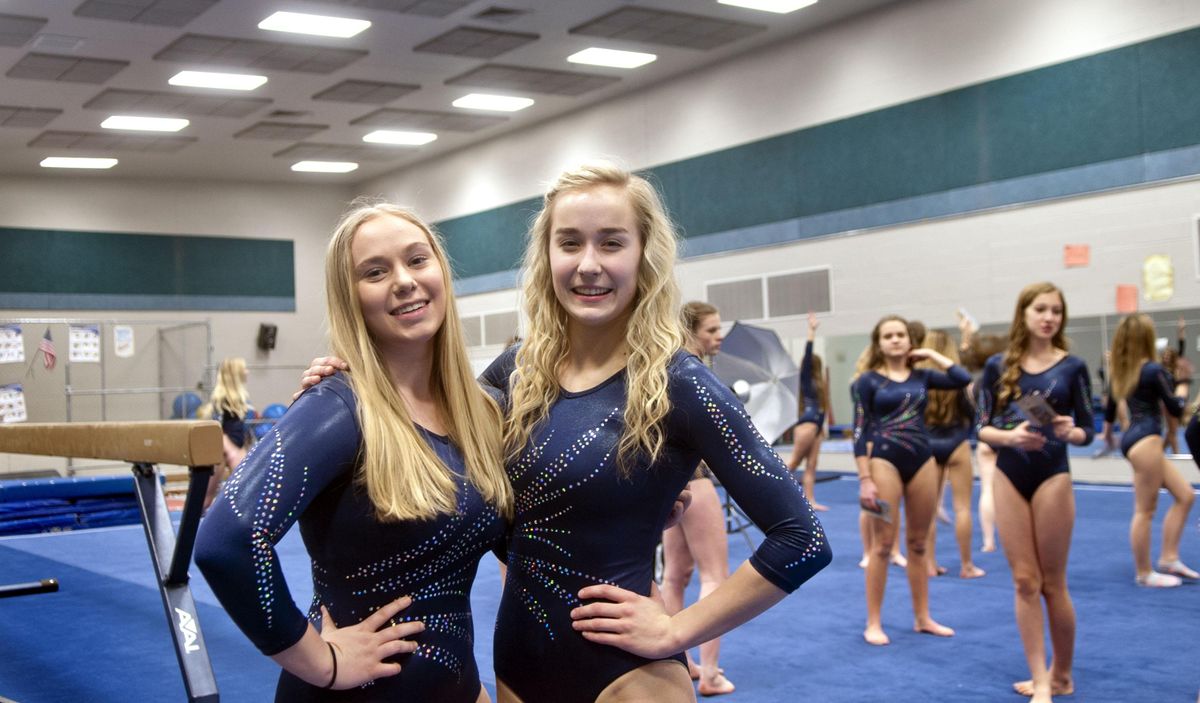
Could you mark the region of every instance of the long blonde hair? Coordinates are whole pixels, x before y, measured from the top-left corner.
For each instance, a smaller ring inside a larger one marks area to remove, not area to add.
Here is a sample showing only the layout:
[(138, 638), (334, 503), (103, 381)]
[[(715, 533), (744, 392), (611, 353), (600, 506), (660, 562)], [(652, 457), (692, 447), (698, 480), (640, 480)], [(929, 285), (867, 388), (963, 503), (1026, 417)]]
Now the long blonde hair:
[(544, 421), (560, 390), (557, 373), (571, 351), (567, 331), (568, 315), (554, 293), (549, 262), (552, 220), (558, 196), (599, 186), (612, 186), (622, 189), (628, 196), (636, 217), (642, 248), (635, 295), (624, 336), (629, 353), (626, 371), (627, 400), (623, 415), (624, 424), (617, 452), (617, 466), (622, 476), (629, 476), (634, 457), (639, 454), (654, 463), (665, 445), (663, 423), (672, 406), (668, 394), (668, 366), (673, 356), (684, 344), (674, 267), (677, 251), (677, 233), (654, 187), (646, 180), (612, 164), (586, 165), (561, 174), (545, 195), (542, 208), (533, 223), (524, 256), (523, 297), (530, 324), (528, 336), (516, 356), (516, 369), (510, 384), (511, 407), (504, 428), (504, 445), (510, 462), (519, 456), (537, 426)]
[(201, 407), (197, 413), (198, 417), (207, 418), (219, 413), (229, 413), (240, 418), (245, 418), (249, 409), (249, 396), (244, 381), (248, 369), (243, 357), (230, 357), (223, 360), (218, 367), (217, 379), (208, 402)]
[(419, 433), (378, 349), (367, 330), (358, 297), (351, 248), (355, 234), (365, 222), (389, 215), (409, 222), (425, 234), (440, 266), (446, 298), (445, 320), (434, 337), (431, 388), (451, 441), (462, 451), (467, 479), (505, 516), (511, 515), (513, 498), (500, 456), (500, 410), (477, 383), (469, 362), (452, 287), (451, 268), (439, 236), (413, 212), (390, 204), (356, 200), (337, 226), (328, 246), (326, 261), (326, 293), (333, 354), (347, 361), (352, 371), (348, 379), (357, 398), (359, 419), (362, 430), (362, 469), (359, 476), (380, 520), (427, 519), (457, 511), (457, 487), (454, 477)]
[(1133, 314), (1122, 319), (1115, 331), (1113, 339), (1110, 366), (1111, 384), (1110, 395), (1116, 401), (1124, 401), (1136, 387), (1143, 364), (1155, 360), (1155, 331), (1153, 322), (1150, 317), (1144, 314)]
[[(960, 401), (962, 390), (949, 390), (929, 389), (927, 393), (928, 401), (925, 417), (927, 425), (939, 427), (956, 424), (963, 420)], [(956, 347), (949, 334), (941, 330), (929, 330), (922, 346), (935, 351), (945, 356), (955, 363), (960, 363)], [(922, 360), (916, 366), (924, 368), (937, 368), (937, 364), (931, 360)]]
[(1064, 333), (1068, 320), (1067, 305), (1065, 297), (1060, 289), (1050, 282), (1038, 282), (1026, 286), (1018, 296), (1008, 338), (1008, 345), (1003, 356), (1003, 370), (1000, 380), (1000, 389), (996, 401), (996, 410), (1004, 408), (1007, 403), (1020, 397), (1018, 382), (1021, 373), (1020, 360), (1027, 353), (1030, 343), (1030, 335), (1025, 322), (1025, 311), (1040, 294), (1057, 293), (1062, 303), (1063, 311), (1061, 324), (1051, 341), (1054, 347), (1066, 351), (1069, 346)]

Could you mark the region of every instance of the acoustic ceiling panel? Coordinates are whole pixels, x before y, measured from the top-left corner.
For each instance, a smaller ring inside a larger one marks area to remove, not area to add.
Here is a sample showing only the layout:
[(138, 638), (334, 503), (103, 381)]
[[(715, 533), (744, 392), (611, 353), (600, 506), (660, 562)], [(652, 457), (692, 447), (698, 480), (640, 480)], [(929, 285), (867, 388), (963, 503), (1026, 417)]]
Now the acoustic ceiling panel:
[(632, 6), (625, 6), (570, 29), (571, 34), (602, 37), (702, 50), (712, 49), (766, 30), (765, 26), (751, 24), (697, 15)]
[(238, 132), (234, 136), (239, 139), (252, 139), (298, 141), (305, 139), (317, 133), (328, 129), (329, 125), (313, 124), (308, 124), (262, 121)]
[(46, 108), (38, 108), (0, 105), (0, 126), (18, 128), (40, 128), (45, 126), (55, 118), (63, 113), (63, 110)]
[(49, 22), (45, 18), (0, 14), (0, 47), (22, 47), (39, 32)]
[(46, 131), (27, 144), (31, 147), (71, 150), (102, 151), (127, 151), (168, 153), (177, 151), (196, 141), (193, 137), (138, 135), (128, 135), (112, 133), (98, 133), (67, 131)]
[(153, 56), (155, 60), (183, 63), (197, 63), (214, 66), (322, 74), (332, 73), (368, 55), (366, 50), (332, 48), (319, 46), (193, 34), (186, 34)]
[(246, 116), (270, 104), (271, 99), (259, 98), (233, 97), (217, 95), (200, 95), (177, 92), (149, 91), (120, 89), (107, 89), (84, 104), (84, 108), (119, 113), (167, 115), (178, 115), (188, 117), (205, 117), (209, 116), (238, 118)]
[(218, 0), (86, 0), (73, 12), (77, 16), (159, 26), (182, 27), (216, 4)]
[(536, 34), (511, 32), (467, 27), (458, 27), (415, 47), (414, 51), (483, 59), (490, 59), (517, 48), (535, 42), (540, 36)]
[(102, 84), (128, 66), (129, 62), (125, 61), (66, 56), (31, 52), (20, 59), (6, 74), (9, 78), (79, 83)]
[(419, 89), (419, 85), (406, 84), (361, 80), (347, 80), (311, 96), (313, 100), (373, 104), (383, 105)]
[(404, 152), (390, 150), (386, 148), (377, 148), (347, 145), (308, 143), (300, 143), (277, 152), (273, 156), (277, 158), (284, 158), (297, 160), (352, 161), (387, 161), (401, 156)]
[(334, 4), (351, 7), (360, 7), (365, 9), (391, 11), (400, 13), (434, 17), (444, 17), (471, 4), (474, 0), (323, 0), (327, 4)]
[(451, 78), (444, 82), (448, 85), (461, 85), (491, 90), (527, 92), (571, 96), (576, 96), (617, 83), (620, 78), (557, 70), (536, 69), (495, 64), (488, 64)]
[(461, 132), (474, 132), (506, 122), (508, 118), (502, 116), (417, 110), (383, 108), (353, 120), (350, 124), (355, 125), (396, 129)]

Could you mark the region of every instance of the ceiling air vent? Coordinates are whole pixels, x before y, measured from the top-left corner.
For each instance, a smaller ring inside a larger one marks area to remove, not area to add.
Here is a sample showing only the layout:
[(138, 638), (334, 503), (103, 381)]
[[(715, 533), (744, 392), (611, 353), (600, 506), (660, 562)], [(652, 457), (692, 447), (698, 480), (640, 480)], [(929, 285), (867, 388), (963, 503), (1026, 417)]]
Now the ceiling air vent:
[(43, 33), (36, 35), (33, 41), (32, 48), (36, 50), (62, 52), (70, 52), (75, 51), (81, 48), (84, 42), (84, 38), (65, 35)]
[(511, 22), (530, 13), (529, 10), (516, 9), (494, 6), (481, 11), (472, 17), (478, 20), (503, 24)]

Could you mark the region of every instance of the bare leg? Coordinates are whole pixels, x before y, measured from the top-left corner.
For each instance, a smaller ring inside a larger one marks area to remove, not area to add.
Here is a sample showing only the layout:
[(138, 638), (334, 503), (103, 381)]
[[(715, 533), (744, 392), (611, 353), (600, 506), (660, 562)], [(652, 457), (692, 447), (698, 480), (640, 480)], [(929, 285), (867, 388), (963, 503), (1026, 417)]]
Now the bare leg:
[(1075, 515), (1075, 501), (1069, 474), (1059, 474), (1045, 481), (1035, 493), (1032, 504), (1038, 557), (1042, 572), (1042, 593), (1045, 600), (1053, 653), (1049, 671), (1052, 694), (1065, 695), (1073, 692), (1073, 656), (1075, 643), (1076, 615), (1068, 590), (1066, 571)]
[(878, 489), (878, 497), (892, 506), (893, 524), (880, 519), (868, 518), (871, 534), (871, 551), (866, 570), (867, 623), (863, 635), (867, 643), (875, 645), (887, 645), (890, 641), (882, 629), (881, 611), (886, 584), (889, 558), (895, 541), (899, 512), (899, 502), (902, 491), (901, 479), (897, 470), (891, 463), (880, 459), (872, 459), (869, 464), (872, 479)]
[(996, 458), (995, 451), (986, 443), (978, 442), (976, 452), (976, 459), (979, 469), (981, 489), (978, 507), (980, 519), (982, 538), (981, 552), (992, 552), (996, 550), (995, 536), (996, 532), (996, 519), (993, 487), (996, 470)]
[(948, 480), (951, 490), (954, 509), (955, 534), (960, 554), (960, 578), (978, 578), (986, 573), (974, 564), (971, 550), (972, 532), (971, 500), (972, 494), (972, 464), (969, 443), (963, 442), (952, 453), (947, 465)]
[(1130, 524), (1129, 536), (1135, 564), (1135, 574), (1139, 583), (1146, 583), (1152, 571), (1150, 552), (1151, 524), (1157, 508), (1158, 491), (1163, 484), (1163, 467), (1164, 461), (1160, 437), (1148, 436), (1136, 443), (1128, 452), (1128, 459), (1133, 468), (1134, 508)]
[(667, 703), (695, 703), (695, 694), (686, 670), (673, 660), (651, 662), (621, 676), (604, 689), (596, 699), (596, 703), (640, 703), (646, 701), (653, 701)]
[(934, 518), (931, 519), (925, 546), (925, 559), (927, 566), (927, 576), (936, 577), (946, 573), (947, 569), (938, 565), (936, 554), (936, 546), (937, 524), (942, 517), (942, 492), (945, 487), (946, 467), (935, 463), (936, 468), (938, 487), (938, 492), (935, 502), (936, 509)]
[(862, 546), (862, 557), (859, 563), (859, 568), (867, 568), (870, 559), (872, 540), (872, 528), (871, 524), (872, 518), (869, 518), (865, 513), (860, 511), (859, 520), (858, 519)]
[[(728, 545), (722, 507), (712, 481), (702, 479), (690, 482), (689, 487), (693, 495), (692, 503), (680, 524), (687, 536), (687, 541), (699, 572), (700, 584), (700, 598), (704, 598), (728, 578)], [(701, 661), (699, 690), (702, 695), (717, 695), (734, 692), (734, 685), (723, 674), (719, 667), (720, 638), (715, 638), (701, 644), (699, 648)]]
[[(813, 438), (806, 458), (803, 479), (803, 486), (805, 494), (815, 511), (827, 511), (828, 507), (815, 501), (815, 488), (817, 468), (822, 439), (818, 431)], [(805, 423), (805, 426), (817, 427), (811, 423)]]
[(944, 636), (953, 636), (953, 630), (937, 623), (930, 615), (928, 599), (928, 581), (926, 545), (934, 519), (941, 473), (935, 461), (931, 457), (917, 472), (904, 488), (904, 502), (907, 522), (906, 541), (908, 548), (908, 561), (906, 569), (911, 592), (915, 631)]
[(1187, 522), (1189, 513), (1195, 501), (1195, 495), (1191, 486), (1173, 463), (1164, 459), (1163, 483), (1174, 499), (1174, 504), (1168, 511), (1163, 522), (1162, 546), (1160, 552), (1160, 561), (1170, 562), (1179, 561), (1179, 546), (1182, 534)]
[[(692, 577), (694, 569), (692, 550), (683, 523), (689, 519), (689, 515), (692, 511), (690, 507), (685, 512), (679, 523), (663, 532), (663, 579), (660, 591), (666, 612), (673, 615), (683, 609), (684, 592)], [(689, 670), (696, 669), (696, 677), (700, 676), (698, 669), (692, 660), (690, 652), (685, 652)], [(702, 479), (689, 482), (689, 491), (694, 488), (692, 484), (698, 484), (702, 481), (712, 487), (711, 481)], [(693, 489), (693, 503), (696, 495)], [(722, 517), (722, 532), (724, 526)]]

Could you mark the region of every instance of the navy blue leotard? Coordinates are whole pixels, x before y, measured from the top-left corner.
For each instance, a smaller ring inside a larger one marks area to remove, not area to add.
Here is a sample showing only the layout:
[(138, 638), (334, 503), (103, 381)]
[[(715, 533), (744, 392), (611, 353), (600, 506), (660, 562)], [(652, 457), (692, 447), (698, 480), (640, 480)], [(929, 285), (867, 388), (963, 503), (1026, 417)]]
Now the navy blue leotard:
[(1196, 412), (1192, 417), (1185, 430), (1185, 442), (1188, 447), (1194, 461), (1200, 468), (1200, 412)]
[(824, 424), (825, 420), (825, 412), (812, 377), (812, 367), (813, 345), (812, 341), (807, 341), (800, 369), (800, 398), (802, 405), (801, 413), (797, 424), (812, 423), (816, 425), (819, 433)]
[[(1094, 437), (1094, 419), (1091, 401), (1090, 378), (1085, 361), (1073, 355), (1067, 355), (1051, 367), (1037, 374), (1021, 371), (1017, 382), (1021, 395), (1039, 395), (1044, 397), (1058, 415), (1073, 415), (1075, 424), (1085, 431), (1084, 445)], [(1050, 426), (1040, 428), (1047, 439), (1041, 450), (1032, 451), (1008, 447), (994, 447), (997, 454), (997, 466), (1026, 500), (1031, 501), (1038, 487), (1051, 476), (1069, 471), (1066, 443), (1055, 437)], [(1003, 373), (1003, 354), (996, 354), (987, 360), (977, 393), (977, 426), (981, 428), (988, 425), (1007, 430), (1018, 426), (1024, 419), (1012, 401), (1002, 408), (996, 407), (1000, 379)]]
[(974, 408), (970, 402), (965, 389), (944, 392), (954, 393), (955, 411), (955, 420), (947, 424), (935, 424), (926, 417), (926, 422), (931, 452), (936, 462), (942, 466), (946, 465), (954, 451), (964, 442), (968, 441), (974, 417)]
[[(427, 629), (414, 637), (418, 651), (394, 658), (403, 667), (400, 674), (349, 690), (333, 691), (312, 686), (284, 670), (276, 692), (276, 701), (440, 701), (475, 703), (481, 685), (473, 653), (473, 627), (469, 596), (480, 557), (503, 541), (506, 523), (465, 478), (461, 453), (445, 438), (422, 430), (425, 439), (458, 480), (458, 513), (425, 521), (379, 522), (364, 488), (356, 481), (361, 439), (354, 394), (341, 374), (326, 379), (301, 396), (237, 469), (201, 524), (195, 550), (196, 563), (233, 620), (265, 655), (275, 654), (299, 642), (310, 620), (316, 623), (323, 604), (340, 627), (357, 623), (382, 606), (406, 594), (414, 601), (391, 622), (421, 620)], [(296, 520), (312, 563), (314, 595), (306, 617), (291, 598), (274, 547)]]
[[(873, 370), (864, 373), (851, 385), (855, 408), (854, 451), (856, 457), (867, 456), (885, 460), (895, 466), (903, 482), (907, 484), (932, 455), (924, 418), (927, 402), (927, 390), (932, 388), (948, 390), (964, 388), (970, 381), (970, 374), (961, 366), (953, 365), (945, 373), (925, 368), (911, 369), (905, 381), (895, 381)], [(868, 453), (868, 441), (873, 444)]]
[[(1175, 396), (1173, 391), (1175, 386), (1170, 376), (1159, 363), (1150, 361), (1143, 364), (1140, 370), (1137, 384), (1125, 400), (1129, 411), (1128, 426), (1122, 435), (1121, 451), (1127, 458), (1131, 448), (1142, 439), (1149, 436), (1161, 436), (1163, 432), (1161, 405), (1174, 417), (1181, 417), (1187, 398)], [(1117, 402), (1110, 394), (1105, 410), (1105, 419), (1111, 424), (1116, 418)]]
[[(825, 533), (799, 487), (771, 446), (755, 430), (738, 399), (694, 356), (680, 352), (670, 362), (668, 392), (673, 407), (665, 422), (665, 445), (656, 464), (637, 458), (628, 477), (621, 477), (616, 466), (616, 447), (623, 427), (626, 387), (624, 370), (586, 392), (561, 392), (519, 459), (508, 467), (516, 498), (506, 581), (495, 634), (494, 656), (497, 678), (527, 703), (592, 703), (606, 687), (621, 676), (651, 661), (616, 648), (589, 642), (572, 628), (571, 609), (582, 604), (576, 593), (586, 585), (611, 584), (646, 596), (650, 590), (654, 550), (675, 498), (701, 458), (766, 536), (749, 561), (764, 578), (790, 593), (832, 560)], [(506, 390), (515, 363), (515, 349), (509, 349), (485, 371), (480, 380)]]

